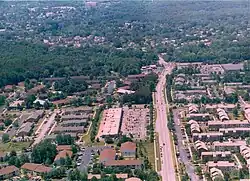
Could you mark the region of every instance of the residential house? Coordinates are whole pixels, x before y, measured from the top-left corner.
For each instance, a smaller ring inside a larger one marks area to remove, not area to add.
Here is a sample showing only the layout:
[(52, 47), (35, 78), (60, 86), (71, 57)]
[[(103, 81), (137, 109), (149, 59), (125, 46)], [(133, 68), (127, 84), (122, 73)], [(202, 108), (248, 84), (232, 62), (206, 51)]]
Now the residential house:
[(239, 127), (241, 128), (235, 127), (237, 128), (223, 128), (219, 129), (219, 132), (223, 133), (224, 136), (227, 136), (237, 138), (241, 137), (243, 134), (248, 136), (248, 135), (250, 132), (250, 128)]
[(64, 133), (66, 134), (71, 133), (84, 133), (85, 131), (85, 126), (67, 126), (69, 127), (56, 126), (53, 131), (53, 133), (57, 134)]
[(126, 181), (143, 181), (141, 179), (134, 177), (132, 177), (125, 180)]
[(124, 142), (126, 143), (122, 143), (120, 148), (121, 154), (123, 157), (135, 158), (136, 156), (136, 143), (130, 142)]
[(65, 150), (72, 151), (72, 146), (70, 145), (57, 145), (57, 148), (56, 146), (57, 151), (61, 151)]
[(19, 169), (17, 167), (13, 166), (6, 166), (8, 167), (1, 168), (0, 171), (0, 180), (10, 179), (11, 178), (15, 176), (19, 175)]
[(69, 120), (60, 122), (60, 125), (64, 127), (68, 127), (79, 126), (87, 126), (88, 122), (88, 120), (86, 119), (80, 119), (78, 120)]
[(199, 133), (200, 131), (200, 127), (197, 121), (191, 120), (187, 123), (190, 125), (191, 133)]
[(208, 113), (194, 113), (192, 114), (187, 114), (188, 121), (189, 120), (194, 120), (199, 122), (202, 121), (200, 122), (204, 121), (208, 121), (210, 118), (210, 114)]
[(140, 160), (110, 160), (112, 161), (105, 162), (104, 166), (106, 167), (121, 168), (139, 169), (141, 169), (143, 164), (144, 163)]
[(36, 111), (29, 116), (25, 121), (26, 122), (36, 122), (41, 118), (44, 116), (44, 111), (43, 110), (40, 110)]
[[(94, 178), (94, 177), (99, 180), (100, 178), (101, 180), (101, 175), (99, 174), (88, 174), (88, 180), (90, 180)], [(115, 174), (115, 175), (117, 179), (121, 179), (124, 180), (128, 178), (128, 174)], [(111, 176), (111, 174), (106, 174), (106, 176)]]
[(198, 113), (198, 106), (194, 104), (190, 104), (188, 107), (188, 113), (190, 114), (194, 113)]
[(243, 145), (241, 146), (240, 147), (240, 152), (243, 157), (246, 161), (248, 168), (250, 165), (250, 147)]
[(41, 90), (45, 88), (45, 85), (38, 85), (33, 88), (27, 91), (27, 94), (32, 95), (32, 94), (36, 94), (41, 91)]
[(216, 162), (212, 161), (208, 161), (210, 162), (206, 162), (208, 163), (206, 164), (209, 171), (211, 168), (217, 168), (223, 171), (230, 171), (234, 169), (235, 168), (235, 164), (234, 162), (224, 161), (218, 161)]
[(203, 152), (208, 151), (208, 149), (205, 143), (199, 140), (195, 141), (194, 144), (196, 149), (199, 153)]
[(71, 158), (72, 158), (73, 152), (69, 150), (61, 150), (63, 151), (59, 151), (59, 152), (56, 156), (54, 160), (55, 163), (60, 164), (61, 159), (66, 159), (67, 156)]
[(35, 175), (38, 174), (38, 175), (41, 174), (50, 172), (52, 169), (51, 167), (47, 167), (47, 166), (40, 164), (30, 163), (26, 163), (20, 167), (24, 170)]
[(21, 137), (28, 136), (32, 133), (31, 132), (34, 124), (33, 122), (25, 122), (27, 123), (23, 123), (20, 128), (19, 128), (17, 132), (17, 136), (23, 136)]
[(215, 161), (222, 160), (220, 161), (228, 160), (231, 156), (232, 155), (230, 151), (226, 151), (222, 152), (220, 151), (216, 151), (214, 152), (202, 152), (201, 155), (201, 159), (204, 161)]
[(229, 118), (227, 114), (224, 109), (218, 108), (217, 111), (218, 116), (221, 121), (229, 120)]
[(223, 179), (224, 179), (224, 176), (221, 170), (217, 168), (211, 168), (210, 171), (210, 175), (212, 179), (213, 180), (217, 180), (215, 179), (219, 177)]
[(63, 109), (64, 115), (77, 114), (84, 114), (82, 113), (86, 114), (90, 114), (93, 113), (93, 109), (92, 107), (84, 106), (80, 106), (82, 107), (72, 108), (65, 108), (64, 111)]
[(75, 120), (85, 120), (89, 118), (91, 116), (87, 114), (76, 115), (74, 114), (70, 114), (68, 115), (62, 115), (61, 119), (62, 121)]
[(223, 138), (223, 133), (219, 132), (210, 132), (206, 133), (193, 133), (192, 138), (193, 136), (193, 140), (194, 142), (198, 140), (199, 140), (207, 142), (219, 141), (220, 140)]
[(240, 150), (240, 146), (245, 145), (246, 145), (246, 141), (244, 140), (235, 140), (237, 141), (233, 141), (219, 142), (220, 141), (213, 142), (213, 147), (215, 151), (224, 151), (239, 152)]
[(114, 149), (110, 148), (107, 148), (105, 149), (100, 152), (100, 156), (99, 159), (100, 163), (106, 164), (104, 163), (111, 161), (112, 161), (116, 159), (116, 151)]
[(250, 126), (250, 124), (248, 120), (230, 120), (228, 121), (208, 121), (208, 126), (209, 130), (217, 131), (221, 128), (230, 128), (241, 127), (245, 127), (249, 128)]

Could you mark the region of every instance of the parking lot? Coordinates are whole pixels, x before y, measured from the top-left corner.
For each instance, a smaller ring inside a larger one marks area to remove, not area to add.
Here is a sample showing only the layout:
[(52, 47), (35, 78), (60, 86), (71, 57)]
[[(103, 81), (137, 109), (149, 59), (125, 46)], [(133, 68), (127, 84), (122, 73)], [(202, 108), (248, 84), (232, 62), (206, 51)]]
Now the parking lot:
[(87, 171), (88, 166), (89, 166), (94, 162), (92, 162), (94, 155), (95, 155), (99, 152), (97, 151), (101, 151), (106, 148), (110, 148), (110, 146), (99, 146), (97, 147), (82, 147), (80, 151), (78, 153), (77, 162), (77, 166), (79, 170), (83, 172)]

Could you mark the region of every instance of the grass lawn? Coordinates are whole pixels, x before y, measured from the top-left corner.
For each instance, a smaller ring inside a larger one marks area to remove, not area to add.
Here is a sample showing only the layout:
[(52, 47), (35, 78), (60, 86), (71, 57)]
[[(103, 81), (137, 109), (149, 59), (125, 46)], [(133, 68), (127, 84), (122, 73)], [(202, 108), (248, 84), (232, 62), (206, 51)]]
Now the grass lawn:
[(145, 147), (147, 156), (149, 160), (149, 161), (151, 164), (153, 169), (155, 169), (155, 162), (154, 147), (154, 143), (148, 142), (144, 142), (143, 145)]
[(160, 151), (159, 136), (157, 132), (155, 136), (156, 143), (155, 147), (156, 145), (156, 158), (158, 158), (157, 163), (157, 170), (155, 171), (161, 171), (161, 162)]
[(7, 152), (9, 152), (13, 150), (18, 151), (20, 151), (24, 148), (28, 148), (31, 144), (31, 142), (11, 142), (4, 144), (5, 143), (0, 143), (0, 151)]
[(141, 155), (140, 154), (141, 151), (143, 155), (148, 157), (148, 159), (152, 166), (152, 169), (155, 169), (155, 162), (154, 147), (154, 143), (148, 142), (150, 141), (147, 141), (143, 142), (138, 142), (137, 146), (138, 150), (137, 148), (137, 154), (139, 158), (143, 159), (143, 156)]
[[(91, 146), (95, 145), (96, 146), (104, 146), (105, 143), (103, 141), (92, 143), (90, 138), (90, 134), (91, 134), (93, 128), (92, 125), (92, 123), (90, 129), (88, 133), (83, 135), (82, 140), (84, 143), (84, 145)], [(103, 112), (101, 112), (98, 122), (98, 126), (97, 131), (98, 132), (100, 124), (100, 120), (101, 121), (103, 116)]]

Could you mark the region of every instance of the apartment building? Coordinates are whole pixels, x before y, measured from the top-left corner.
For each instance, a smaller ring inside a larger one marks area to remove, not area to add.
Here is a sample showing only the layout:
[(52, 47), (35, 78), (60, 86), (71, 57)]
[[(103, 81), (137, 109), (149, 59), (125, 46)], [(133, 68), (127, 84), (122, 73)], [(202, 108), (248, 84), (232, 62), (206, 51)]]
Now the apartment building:
[(206, 133), (193, 133), (192, 137), (194, 142), (198, 140), (205, 142), (209, 142), (218, 141), (222, 139), (223, 137), (223, 133), (221, 132), (210, 132)]
[(215, 151), (224, 151), (239, 152), (240, 150), (240, 146), (245, 145), (246, 145), (246, 141), (244, 140), (233, 140), (235, 141), (231, 141), (219, 142), (220, 141), (213, 142), (213, 147)]
[(222, 151), (224, 152), (218, 151), (214, 151), (216, 152), (202, 152), (201, 154), (201, 158), (202, 160), (207, 162), (208, 161), (217, 161), (219, 160), (224, 161), (228, 160), (231, 156), (232, 155), (230, 151)]
[(209, 130), (215, 131), (219, 131), (219, 129), (224, 128), (234, 128), (239, 127), (250, 128), (250, 124), (248, 120), (229, 120), (227, 121), (208, 121), (208, 126)]

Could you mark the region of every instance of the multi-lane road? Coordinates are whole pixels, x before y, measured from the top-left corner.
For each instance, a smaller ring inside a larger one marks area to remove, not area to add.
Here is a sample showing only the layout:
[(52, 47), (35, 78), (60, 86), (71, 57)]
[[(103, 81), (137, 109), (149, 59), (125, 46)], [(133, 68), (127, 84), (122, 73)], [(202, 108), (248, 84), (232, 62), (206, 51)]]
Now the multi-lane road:
[(160, 56), (159, 59), (159, 64), (163, 65), (164, 69), (162, 73), (159, 76), (159, 81), (156, 88), (155, 99), (155, 107), (157, 112), (156, 125), (156, 132), (158, 132), (159, 136), (159, 143), (162, 148), (161, 151), (161, 168), (160, 175), (162, 176), (162, 180), (165, 181), (175, 181), (176, 179), (174, 163), (174, 156), (172, 150), (172, 146), (171, 136), (169, 131), (167, 127), (167, 120), (166, 101), (164, 95), (166, 84), (166, 75), (172, 72), (172, 68), (171, 64), (167, 64)]

